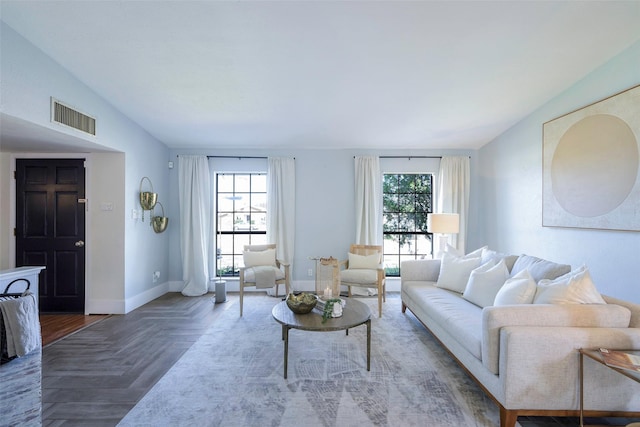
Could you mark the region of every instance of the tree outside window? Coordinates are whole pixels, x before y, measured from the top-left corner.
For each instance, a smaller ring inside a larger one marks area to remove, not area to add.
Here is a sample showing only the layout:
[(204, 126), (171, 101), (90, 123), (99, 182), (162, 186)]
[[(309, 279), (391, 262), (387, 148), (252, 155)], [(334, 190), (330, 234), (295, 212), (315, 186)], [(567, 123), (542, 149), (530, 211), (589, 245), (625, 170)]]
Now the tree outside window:
[(386, 276), (400, 276), (400, 263), (405, 260), (422, 258), (432, 254), (432, 241), (431, 234), (427, 232), (427, 214), (433, 211), (432, 194), (433, 175), (429, 174), (384, 174), (383, 183), (383, 211), (384, 263)]

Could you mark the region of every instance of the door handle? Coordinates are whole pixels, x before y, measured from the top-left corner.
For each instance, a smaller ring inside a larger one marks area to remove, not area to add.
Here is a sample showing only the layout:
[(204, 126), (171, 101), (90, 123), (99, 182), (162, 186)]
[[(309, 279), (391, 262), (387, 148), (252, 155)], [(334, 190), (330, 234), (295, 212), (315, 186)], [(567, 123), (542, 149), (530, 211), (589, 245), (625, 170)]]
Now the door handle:
[(84, 247), (84, 241), (80, 240), (76, 242), (75, 241), (75, 246), (78, 247)]

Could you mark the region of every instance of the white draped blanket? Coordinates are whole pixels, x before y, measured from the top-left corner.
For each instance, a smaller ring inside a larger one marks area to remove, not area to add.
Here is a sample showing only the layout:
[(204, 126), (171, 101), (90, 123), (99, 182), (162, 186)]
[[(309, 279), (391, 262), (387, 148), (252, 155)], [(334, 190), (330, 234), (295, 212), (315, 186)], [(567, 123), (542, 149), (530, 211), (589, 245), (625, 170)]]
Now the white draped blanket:
[(256, 266), (251, 268), (253, 271), (255, 279), (256, 288), (273, 288), (276, 284), (276, 274), (275, 267), (267, 266)]
[(19, 298), (14, 298), (0, 301), (0, 309), (3, 319), (6, 331), (7, 349), (8, 357), (19, 356), (24, 356), (34, 350), (41, 346), (41, 332), (38, 314), (37, 302), (33, 294), (29, 293)]

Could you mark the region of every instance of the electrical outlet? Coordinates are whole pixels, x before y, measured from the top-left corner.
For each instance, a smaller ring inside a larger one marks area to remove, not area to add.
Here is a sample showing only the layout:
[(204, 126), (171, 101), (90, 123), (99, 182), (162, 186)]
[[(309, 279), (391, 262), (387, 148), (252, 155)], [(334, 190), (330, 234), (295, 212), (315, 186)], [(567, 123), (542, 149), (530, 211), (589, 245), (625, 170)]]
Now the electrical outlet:
[(309, 268), (308, 271), (308, 276), (311, 277), (313, 276), (313, 269)]
[(153, 274), (153, 283), (155, 283), (159, 280), (160, 276), (160, 271), (155, 271)]

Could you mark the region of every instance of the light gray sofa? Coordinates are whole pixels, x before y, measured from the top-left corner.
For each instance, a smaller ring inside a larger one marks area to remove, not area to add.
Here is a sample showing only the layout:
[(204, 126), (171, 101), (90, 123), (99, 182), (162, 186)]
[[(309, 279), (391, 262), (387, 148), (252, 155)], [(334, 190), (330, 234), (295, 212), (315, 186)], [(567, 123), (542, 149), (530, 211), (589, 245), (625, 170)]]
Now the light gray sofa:
[[(472, 376), (499, 407), (501, 427), (514, 427), (518, 416), (578, 416), (580, 407), (579, 364), (579, 348), (640, 349), (640, 305), (603, 296), (607, 304), (523, 304), (480, 307), (463, 298), (463, 294), (438, 286), (441, 260), (405, 260), (401, 265), (401, 293), (403, 314), (408, 308), (427, 329), (434, 335), (460, 365)], [(584, 368), (584, 414), (591, 416), (640, 416), (640, 399), (639, 384), (585, 357)], [(504, 258), (509, 270), (509, 277), (516, 274), (515, 268), (526, 268), (537, 283), (543, 279), (552, 279), (570, 270), (570, 266), (557, 264), (524, 255)]]

